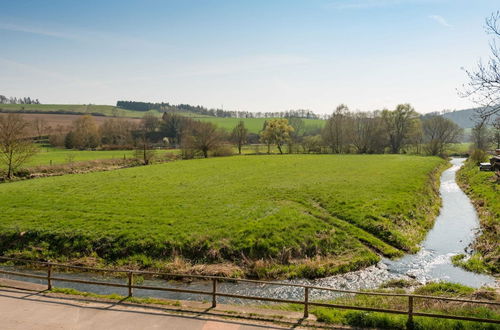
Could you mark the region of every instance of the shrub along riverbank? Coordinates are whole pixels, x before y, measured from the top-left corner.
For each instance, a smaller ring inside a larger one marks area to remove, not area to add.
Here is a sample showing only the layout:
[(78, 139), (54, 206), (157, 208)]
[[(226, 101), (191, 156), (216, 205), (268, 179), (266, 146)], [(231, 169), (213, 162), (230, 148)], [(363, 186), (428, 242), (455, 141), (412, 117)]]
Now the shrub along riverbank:
[(500, 273), (500, 186), (496, 181), (494, 172), (485, 172), (479, 171), (478, 167), (473, 161), (468, 160), (462, 168), (457, 172), (457, 181), (463, 189), (472, 200), (478, 212), (481, 225), (481, 233), (477, 238), (473, 246), (474, 252), (471, 256), (459, 255), (453, 258), (454, 263), (471, 271), (494, 274), (499, 277)]
[(246, 156), (193, 160), (104, 172), (70, 175), (0, 184), (0, 253), (8, 256), (78, 262), (85, 264), (102, 264), (184, 272), (265, 278), (302, 277), (320, 277), (361, 268), (376, 263), (382, 255), (393, 257), (418, 250), (417, 245), (432, 226), (440, 205), (438, 190), (439, 175), (447, 162), (439, 158), (398, 155), (285, 155), (281, 156)]

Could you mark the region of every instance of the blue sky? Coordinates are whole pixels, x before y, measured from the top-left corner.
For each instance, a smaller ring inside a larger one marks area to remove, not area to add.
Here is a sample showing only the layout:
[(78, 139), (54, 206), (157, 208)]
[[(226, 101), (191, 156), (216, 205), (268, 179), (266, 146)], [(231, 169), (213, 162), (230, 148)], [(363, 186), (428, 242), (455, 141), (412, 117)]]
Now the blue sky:
[(39, 98), (42, 103), (78, 103), (113, 104), (119, 99), (198, 104), (226, 109), (256, 111), (278, 111), (301, 108), (329, 114), (339, 103), (346, 103), (351, 109), (370, 110), (393, 107), (399, 103), (410, 103), (420, 112), (466, 108), (474, 104), (459, 97), (456, 90), (467, 80), (461, 67), (473, 68), (479, 58), (489, 56), (488, 37), (484, 31), (484, 18), (500, 8), (498, 1), (476, 0), (402, 0), (200, 1), (183, 0), (171, 1), (98, 1), (48, 0), (44, 1), (0, 0), (0, 94), (11, 96), (28, 96)]

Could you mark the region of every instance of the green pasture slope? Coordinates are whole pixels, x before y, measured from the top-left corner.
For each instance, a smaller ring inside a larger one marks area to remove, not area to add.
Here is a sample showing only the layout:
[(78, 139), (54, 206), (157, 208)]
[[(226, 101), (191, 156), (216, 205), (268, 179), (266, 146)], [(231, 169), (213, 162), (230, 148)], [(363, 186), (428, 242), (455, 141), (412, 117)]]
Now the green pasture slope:
[[(87, 114), (96, 113), (105, 116), (111, 116), (135, 118), (142, 118), (146, 112), (142, 111), (137, 111), (124, 109), (109, 105), (91, 105), (69, 104), (0, 104), (0, 111), (6, 112), (45, 113), (55, 113), (59, 112), (62, 114), (69, 114), (74, 113)], [(149, 113), (160, 116), (160, 112), (152, 109)]]
[[(230, 132), (240, 121), (244, 121), (246, 127), (250, 133), (259, 133), (263, 128), (265, 121), (273, 118), (230, 118), (210, 117), (206, 117), (194, 118), (198, 120), (211, 122), (215, 124), (219, 127), (224, 129)], [(305, 124), (305, 128), (309, 130), (316, 129), (322, 129), (326, 121), (319, 119), (303, 119)]]
[(109, 264), (126, 264), (160, 269), (180, 257), (193, 264), (231, 263), (247, 276), (269, 278), (304, 276), (309, 277), (323, 276), (360, 268), (377, 262), (380, 255), (397, 256), (406, 251), (417, 251), (417, 244), (431, 226), (439, 207), (437, 188), (439, 172), (446, 162), (440, 158), (397, 155), (268, 155), (262, 156), (241, 156), (183, 161), (104, 172), (62, 176), (0, 184), (0, 254), (65, 261), (90, 256)]

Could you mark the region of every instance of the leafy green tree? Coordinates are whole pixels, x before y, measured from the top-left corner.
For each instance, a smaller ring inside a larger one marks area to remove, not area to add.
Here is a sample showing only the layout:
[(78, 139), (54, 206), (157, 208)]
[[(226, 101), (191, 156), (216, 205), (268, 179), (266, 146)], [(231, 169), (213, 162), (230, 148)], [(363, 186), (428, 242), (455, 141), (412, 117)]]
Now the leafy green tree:
[(262, 141), (268, 144), (268, 154), (270, 144), (274, 143), (278, 148), (280, 154), (283, 154), (282, 147), (290, 138), (290, 135), (294, 130), (292, 126), (288, 124), (288, 120), (283, 118), (279, 119), (272, 119), (267, 122), (265, 128), (261, 133), (261, 141)]
[(399, 104), (394, 111), (386, 110), (382, 110), (382, 117), (384, 124), (386, 133), (389, 141), (389, 145), (391, 149), (391, 153), (399, 153), (405, 141), (409, 135), (413, 126), (418, 119), (418, 115), (410, 104)]

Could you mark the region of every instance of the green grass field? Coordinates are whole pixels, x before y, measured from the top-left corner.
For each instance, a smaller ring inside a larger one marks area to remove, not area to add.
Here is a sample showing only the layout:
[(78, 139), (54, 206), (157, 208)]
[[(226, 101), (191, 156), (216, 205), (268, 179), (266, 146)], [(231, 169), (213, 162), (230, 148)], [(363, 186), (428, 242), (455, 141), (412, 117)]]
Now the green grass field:
[[(206, 121), (211, 122), (215, 124), (219, 127), (224, 129), (230, 132), (240, 121), (244, 121), (246, 127), (250, 133), (259, 133), (263, 128), (265, 121), (271, 118), (230, 118), (206, 117), (199, 117), (201, 118), (194, 117), (194, 118), (202, 121)], [(316, 119), (304, 119), (306, 129), (311, 130), (318, 128), (322, 128), (326, 122), (324, 120)]]
[[(80, 150), (64, 149), (49, 147), (41, 147), (38, 153), (33, 156), (25, 165), (25, 167), (44, 166), (63, 164), (74, 162), (79, 162), (95, 160), (133, 158), (134, 154), (134, 150), (120, 150), (100, 151)], [(156, 153), (160, 157), (166, 153), (179, 152), (178, 150), (157, 150)]]
[(431, 226), (439, 207), (439, 199), (436, 191), (438, 170), (446, 162), (439, 158), (397, 155), (272, 155), (268, 156), (246, 156), (191, 160), (105, 172), (55, 177), (0, 184), (0, 254), (63, 260), (92, 256), (111, 264), (137, 264), (141, 267), (160, 267), (159, 262), (169, 263), (178, 256), (194, 264), (231, 263), (240, 267), (246, 276), (267, 277), (322, 276), (364, 267), (379, 261), (379, 254), (396, 257), (406, 251), (416, 251), (417, 245)]

